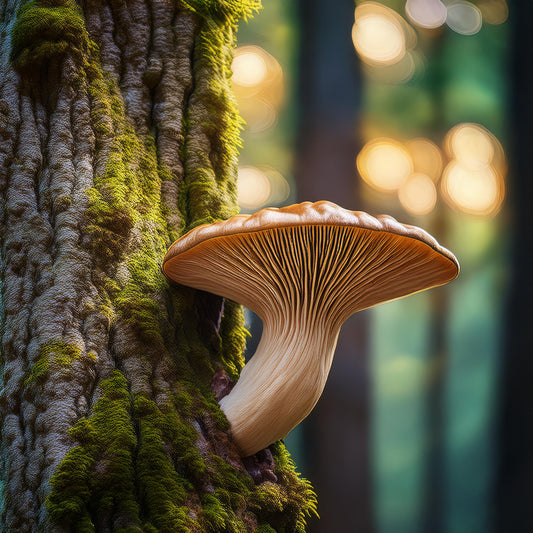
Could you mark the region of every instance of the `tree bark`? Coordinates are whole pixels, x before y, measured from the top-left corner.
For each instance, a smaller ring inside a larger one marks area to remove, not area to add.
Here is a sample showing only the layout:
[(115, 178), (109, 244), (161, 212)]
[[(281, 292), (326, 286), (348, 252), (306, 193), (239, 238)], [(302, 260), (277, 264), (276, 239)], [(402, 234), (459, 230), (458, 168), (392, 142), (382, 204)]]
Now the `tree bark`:
[(238, 456), (218, 401), (239, 375), (245, 338), (241, 307), (221, 298), (168, 284), (160, 272), (160, 261), (171, 242), (185, 231), (201, 223), (222, 219), (236, 213), (235, 181), (239, 125), (228, 83), (236, 22), (258, 8), (254, 1), (148, 0), (4, 0), (0, 6), (0, 254), (2, 390), (0, 396), (1, 456), (0, 530), (12, 532), (49, 531), (193, 532), (216, 531), (304, 531), (305, 516), (314, 509), (314, 495), (308, 483), (298, 477), (281, 442), (245, 461)]

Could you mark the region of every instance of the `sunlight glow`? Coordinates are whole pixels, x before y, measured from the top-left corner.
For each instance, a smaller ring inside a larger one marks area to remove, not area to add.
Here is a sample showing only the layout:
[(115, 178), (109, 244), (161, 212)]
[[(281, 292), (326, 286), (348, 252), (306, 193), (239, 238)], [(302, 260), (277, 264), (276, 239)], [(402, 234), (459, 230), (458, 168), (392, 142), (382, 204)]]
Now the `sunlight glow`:
[(446, 23), (454, 32), (464, 35), (474, 35), (481, 29), (482, 23), (482, 15), (480, 9), (472, 3), (462, 0), (457, 0), (447, 5), (447, 16)]
[(483, 17), (483, 21), (492, 25), (498, 25), (503, 23), (507, 20), (509, 13), (509, 9), (505, 0), (479, 0), (477, 5), (481, 12)]
[(425, 174), (419, 173), (415, 173), (410, 176), (398, 190), (398, 197), (403, 207), (409, 212), (416, 215), (424, 215), (430, 213), (435, 207), (437, 199), (437, 192), (435, 184), (431, 177)]
[(271, 192), (267, 202), (270, 205), (279, 205), (286, 201), (290, 194), (290, 185), (283, 175), (273, 168), (268, 166), (261, 166), (260, 168), (266, 176), (270, 182)]
[(269, 166), (244, 166), (239, 168), (238, 173), (238, 202), (240, 207), (246, 209), (257, 209), (267, 205), (281, 205), (290, 196), (290, 186), (287, 180), (276, 170)]
[(263, 51), (259, 46), (244, 46), (236, 49), (232, 65), (232, 79), (234, 83), (246, 87), (254, 87), (260, 85), (267, 76), (268, 70)]
[(505, 177), (507, 173), (507, 164), (505, 154), (500, 142), (491, 132), (479, 124), (471, 123), (461, 123), (450, 129), (446, 135), (443, 145), (445, 153), (434, 143), (427, 138), (414, 138), (403, 143), (389, 138), (376, 138), (368, 142), (359, 153), (356, 160), (357, 168), (362, 179), (374, 189), (383, 192), (397, 191), (399, 201), (405, 210), (414, 215), (427, 215), (437, 207), (438, 189), (447, 205), (458, 211), (469, 214), (483, 216), (494, 216), (501, 208), (505, 194)]
[(463, 166), (475, 170), (489, 165), (492, 161), (494, 154), (494, 143), (492, 134), (480, 125), (471, 123), (464, 123), (456, 126), (450, 130), (446, 137), (445, 143), (451, 156), (460, 161)]
[(446, 22), (447, 14), (447, 7), (439, 0), (407, 0), (405, 7), (405, 10), (408, 17), (414, 24), (422, 28), (431, 29), (437, 28), (441, 26)]
[(407, 51), (399, 61), (391, 65), (377, 66), (376, 65), (364, 64), (363, 67), (366, 75), (375, 80), (383, 83), (398, 84), (404, 83), (410, 80), (416, 72), (417, 66), (417, 62), (423, 66), (421, 59), (411, 51)]
[(260, 98), (254, 98), (244, 99), (245, 98), (239, 100), (239, 110), (242, 117), (246, 123), (246, 128), (252, 133), (257, 133), (267, 130), (275, 124), (277, 119), (277, 113), (273, 106), (268, 102)]
[(473, 123), (461, 123), (452, 128), (447, 134), (444, 143), (445, 149), (451, 160), (444, 172), (441, 183), (441, 190), (444, 199), (451, 207), (470, 214), (481, 215), (494, 215), (500, 209), (505, 193), (504, 177), (507, 170), (504, 151), (498, 139), (489, 131), (481, 125)]
[(271, 194), (271, 186), (270, 181), (263, 171), (255, 167), (249, 166), (239, 167), (238, 174), (238, 202), (240, 206), (244, 208), (255, 209), (261, 207), (266, 204)]
[(490, 166), (475, 171), (464, 167), (459, 161), (452, 161), (445, 169), (441, 185), (441, 191), (446, 202), (452, 207), (457, 208), (469, 214), (482, 215), (493, 215), (500, 209), (504, 194), (503, 178)]
[(364, 2), (355, 9), (355, 20), (352, 30), (352, 40), (357, 52), (364, 61), (381, 65), (390, 65), (396, 63), (402, 59), (406, 51), (406, 35), (405, 26), (408, 26), (395, 11), (376, 2)]
[(232, 79), (232, 87), (238, 103), (240, 112), (246, 123), (247, 130), (253, 133), (261, 132), (270, 128), (276, 123), (278, 111), (284, 100), (284, 82), (282, 68), (276, 59), (262, 48), (254, 45), (247, 45), (236, 48), (232, 68), (233, 72)]
[(412, 158), (415, 172), (425, 174), (431, 178), (434, 182), (438, 181), (441, 175), (443, 166), (443, 157), (440, 149), (436, 144), (429, 140), (424, 138), (417, 138), (406, 142), (406, 146)]
[(399, 188), (413, 171), (413, 164), (410, 155), (402, 144), (392, 139), (384, 138), (379, 138), (368, 142), (357, 156), (357, 167), (362, 178), (366, 182), (372, 187), (382, 191), (393, 191)]

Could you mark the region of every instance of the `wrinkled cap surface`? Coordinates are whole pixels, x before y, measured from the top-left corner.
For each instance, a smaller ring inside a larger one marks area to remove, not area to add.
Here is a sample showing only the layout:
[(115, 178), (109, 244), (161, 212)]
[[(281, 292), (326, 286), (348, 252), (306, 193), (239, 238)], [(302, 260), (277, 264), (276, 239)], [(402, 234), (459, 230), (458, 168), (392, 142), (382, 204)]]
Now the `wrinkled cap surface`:
[(169, 279), (181, 284), (208, 291), (234, 300), (247, 306), (262, 317), (274, 310), (284, 314), (288, 306), (311, 310), (314, 314), (327, 313), (342, 321), (358, 310), (449, 282), (458, 275), (459, 265), (453, 254), (443, 247), (430, 235), (420, 228), (399, 223), (392, 217), (383, 215), (375, 217), (363, 212), (346, 210), (330, 202), (323, 201), (314, 203), (306, 202), (278, 209), (268, 208), (251, 215), (238, 215), (221, 222), (199, 226), (175, 242), (170, 248), (163, 261), (163, 272)]

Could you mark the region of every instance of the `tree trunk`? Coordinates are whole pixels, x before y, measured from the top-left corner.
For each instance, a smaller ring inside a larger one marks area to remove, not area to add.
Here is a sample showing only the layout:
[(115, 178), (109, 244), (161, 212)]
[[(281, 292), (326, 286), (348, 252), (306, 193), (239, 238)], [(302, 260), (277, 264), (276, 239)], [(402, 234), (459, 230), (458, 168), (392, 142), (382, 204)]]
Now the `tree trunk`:
[(253, 1), (197, 0), (73, 0), (4, 0), (0, 6), (0, 174), (2, 391), (0, 396), (1, 458), (0, 530), (9, 532), (54, 531), (189, 532), (304, 531), (305, 515), (314, 509), (314, 496), (307, 482), (298, 478), (281, 442), (243, 462), (232, 443), (228, 424), (217, 402), (241, 371), (245, 338), (241, 307), (217, 297), (168, 284), (160, 272), (161, 259), (170, 243), (190, 227), (236, 214), (235, 181), (239, 122), (228, 85), (236, 21), (258, 7)]
[(533, 4), (525, 0), (517, 0), (510, 11), (513, 37), (512, 64), (511, 133), (511, 167), (509, 189), (509, 198), (513, 216), (513, 238), (511, 254), (511, 276), (506, 304), (504, 346), (502, 351), (501, 388), (501, 403), (497, 431), (499, 452), (495, 484), (494, 515), (494, 533), (527, 533), (533, 531), (533, 508), (532, 504), (533, 484), (533, 427), (531, 423), (533, 400), (533, 357), (533, 285), (531, 278), (533, 267), (533, 211), (531, 206), (533, 191), (531, 176), (533, 165), (532, 141), (533, 105), (531, 97), (533, 89), (533, 71), (531, 67), (531, 54), (533, 50)]
[[(348, 209), (362, 209), (357, 187), (355, 160), (359, 143), (356, 135), (360, 98), (360, 77), (356, 54), (351, 39), (351, 29), (354, 19), (354, 3), (349, 0), (329, 2), (322, 0), (300, 0), (301, 35), (299, 90), (300, 97), (299, 124), (299, 147), (295, 170), (299, 201), (330, 200)], [(334, 360), (325, 390), (315, 409), (304, 424), (308, 473), (319, 494), (321, 520), (312, 522), (309, 529), (315, 533), (354, 532), (371, 533), (375, 530), (372, 496), (370, 405), (370, 376), (367, 346), (368, 315), (363, 311), (350, 318), (341, 329)]]

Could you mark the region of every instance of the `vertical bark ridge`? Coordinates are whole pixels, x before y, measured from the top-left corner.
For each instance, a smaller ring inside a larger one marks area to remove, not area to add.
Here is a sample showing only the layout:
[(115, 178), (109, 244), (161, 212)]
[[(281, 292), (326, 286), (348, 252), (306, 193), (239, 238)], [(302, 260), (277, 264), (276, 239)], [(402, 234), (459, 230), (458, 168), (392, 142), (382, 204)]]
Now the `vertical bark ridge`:
[(237, 19), (256, 7), (252, 2), (169, 2), (165, 0), (83, 0), (32, 0), (8, 0), (3, 6), (0, 31), (12, 38), (1, 40), (0, 123), (2, 386), (0, 401), (2, 487), (0, 525), (8, 531), (294, 531), (304, 531), (305, 515), (314, 508), (314, 496), (307, 482), (298, 478), (282, 443), (272, 446), (277, 482), (254, 483), (232, 443), (227, 422), (209, 386), (214, 373), (222, 369), (236, 380), (243, 363), (244, 332), (241, 307), (217, 298), (199, 300), (192, 290), (168, 286), (160, 271), (160, 261), (172, 240), (188, 227), (236, 213), (235, 181), (239, 123), (229, 88), (231, 53)]
[(184, 192), (186, 196), (187, 214), (187, 228), (225, 218), (237, 213), (235, 182), (234, 174), (236, 169), (240, 122), (229, 90), (228, 81), (230, 77), (229, 45), (233, 43), (233, 27), (227, 24), (222, 30), (211, 21), (205, 21), (194, 43), (193, 59), (195, 64), (193, 85), (188, 104), (188, 134), (185, 140), (186, 163)]

